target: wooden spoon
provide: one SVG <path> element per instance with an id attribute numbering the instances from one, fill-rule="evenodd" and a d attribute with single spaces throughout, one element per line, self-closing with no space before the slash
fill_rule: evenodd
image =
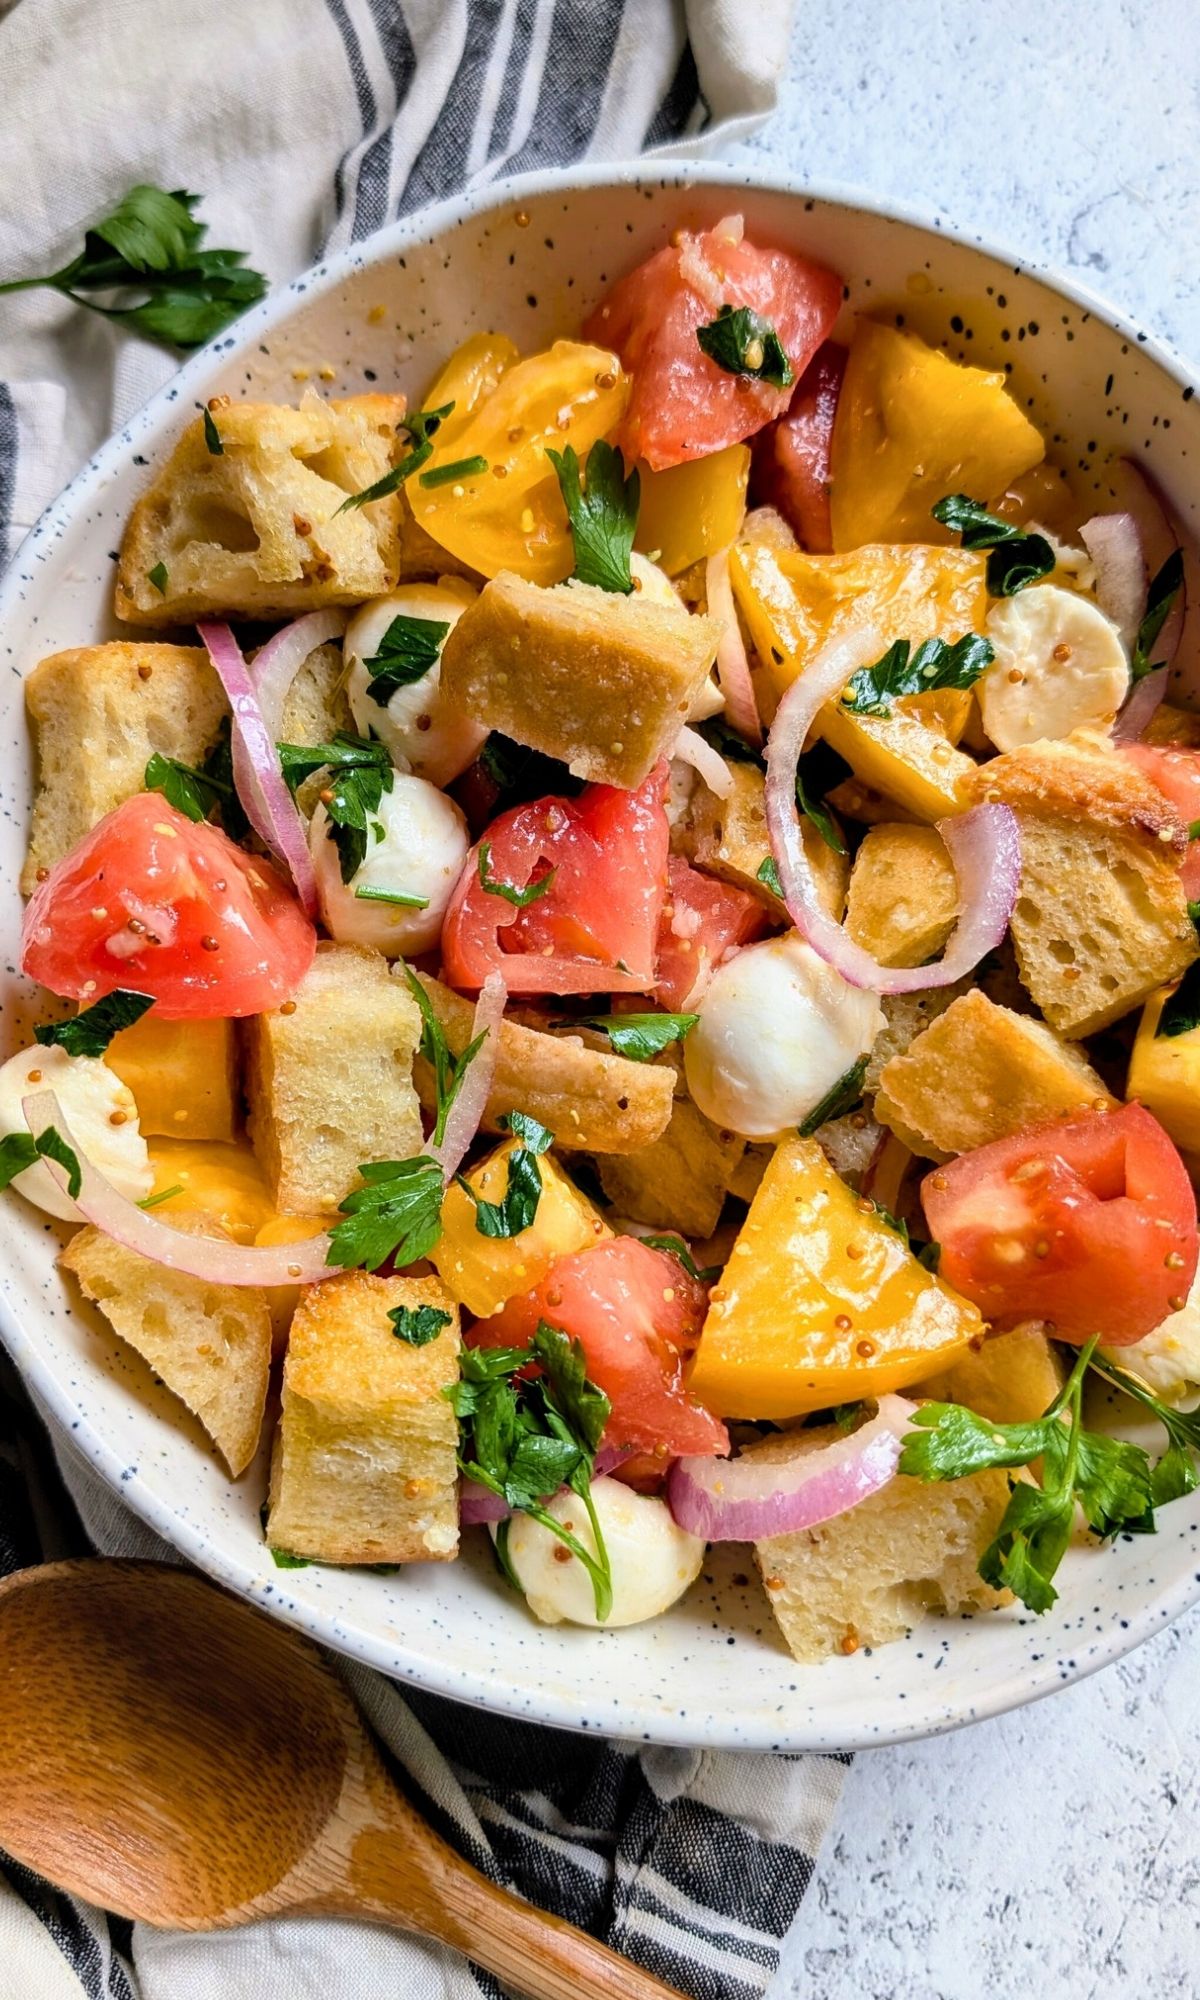
<path id="1" fill-rule="evenodd" d="M 0 1847 L 63 1889 L 150 1925 L 189 1930 L 228 1928 L 285 1910 L 372 1918 L 453 1946 L 535 2000 L 662 2000 L 672 1990 L 578 1930 L 498 1889 L 434 1833 L 397 1789 L 346 1690 L 310 1643 L 192 1573 L 155 1563 L 84 1560 L 18 1572 L 0 1584 Z"/>

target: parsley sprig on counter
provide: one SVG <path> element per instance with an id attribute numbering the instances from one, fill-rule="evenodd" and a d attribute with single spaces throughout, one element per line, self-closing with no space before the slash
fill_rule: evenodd
<path id="1" fill-rule="evenodd" d="M 702 352 L 726 373 L 762 381 L 775 388 L 790 388 L 795 381 L 795 374 L 775 327 L 772 323 L 748 307 L 735 308 L 727 303 L 720 307 L 716 319 L 696 329 L 696 338 Z"/>
<path id="2" fill-rule="evenodd" d="M 116 989 L 76 1015 L 65 1020 L 36 1026 L 34 1032 L 38 1045 L 62 1047 L 69 1056 L 103 1057 L 116 1033 L 135 1024 L 155 1003 L 153 997 L 130 990 Z"/>
<path id="3" fill-rule="evenodd" d="M 278 744 L 282 774 L 294 796 L 300 785 L 323 769 L 328 771 L 328 782 L 321 794 L 330 821 L 329 832 L 337 848 L 343 883 L 348 883 L 362 865 L 367 855 L 372 826 L 375 840 L 382 836 L 382 828 L 376 818 L 383 795 L 393 790 L 394 770 L 389 752 L 381 742 L 340 733 L 330 742 L 313 746 Z"/>
<path id="4" fill-rule="evenodd" d="M 612 1407 L 603 1391 L 588 1379 L 582 1345 L 542 1320 L 528 1348 L 465 1348 L 461 1357 L 462 1379 L 442 1390 L 459 1420 L 461 1433 L 458 1463 L 462 1474 L 542 1524 L 582 1563 L 592 1582 L 597 1619 L 604 1620 L 612 1606 L 611 1568 L 591 1493 L 595 1455 Z M 597 1554 L 593 1556 L 570 1529 L 550 1514 L 545 1504 L 565 1485 L 578 1495 L 589 1517 Z M 507 1522 L 498 1524 L 496 1550 L 510 1582 L 522 1588 L 507 1558 Z M 542 1371 L 531 1378 L 522 1373 L 532 1360 Z"/>
<path id="5" fill-rule="evenodd" d="M 574 447 L 568 444 L 562 453 L 546 449 L 555 470 L 569 519 L 575 555 L 574 579 L 626 596 L 634 590 L 630 560 L 640 504 L 640 476 L 636 466 L 626 478 L 621 451 L 604 440 L 596 440 L 589 452 L 582 481 L 580 462 Z"/>
<path id="6" fill-rule="evenodd" d="M 964 550 L 990 550 L 987 568 L 987 588 L 993 596 L 1007 597 L 1053 573 L 1056 558 L 1049 542 L 1041 535 L 1031 533 L 986 511 L 981 504 L 962 494 L 947 495 L 931 509 L 934 519 L 960 536 Z"/>
<path id="7" fill-rule="evenodd" d="M 949 688 L 966 690 L 978 680 L 995 655 L 989 640 L 970 632 L 952 643 L 936 638 L 926 639 L 912 651 L 909 640 L 901 639 L 894 642 L 879 661 L 854 673 L 843 691 L 840 701 L 848 712 L 866 716 L 888 717 L 895 699 Z"/>

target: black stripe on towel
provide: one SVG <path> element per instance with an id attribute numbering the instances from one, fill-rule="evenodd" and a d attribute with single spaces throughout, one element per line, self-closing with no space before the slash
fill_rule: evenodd
<path id="1" fill-rule="evenodd" d="M 393 88 L 394 102 L 389 117 L 364 153 L 359 168 L 355 209 L 351 234 L 356 242 L 389 221 L 389 196 L 395 121 L 408 96 L 416 73 L 416 53 L 402 12 L 395 0 L 370 0 L 372 15 Z"/>
<path id="2" fill-rule="evenodd" d="M 374 126 L 377 114 L 375 98 L 357 33 L 342 0 L 327 0 L 328 9 L 338 29 L 344 48 L 358 108 L 361 132 L 364 137 Z M 348 164 L 356 152 L 358 143 L 339 159 L 335 172 L 335 194 L 336 212 L 340 216 L 346 203 Z"/>
<path id="3" fill-rule="evenodd" d="M 623 4 L 600 5 L 596 0 L 558 0 L 534 123 L 529 139 L 505 166 L 510 174 L 584 156 L 595 131 L 624 14 Z"/>
<path id="4" fill-rule="evenodd" d="M 2 559 L 15 502 L 15 497 L 18 439 L 15 407 L 7 381 L 0 381 L 0 561 Z"/>

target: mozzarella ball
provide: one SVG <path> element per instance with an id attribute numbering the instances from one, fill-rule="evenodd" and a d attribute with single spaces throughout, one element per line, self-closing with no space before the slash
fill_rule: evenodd
<path id="1" fill-rule="evenodd" d="M 509 1560 L 535 1615 L 545 1623 L 569 1622 L 585 1626 L 620 1627 L 642 1622 L 666 1612 L 698 1576 L 707 1544 L 678 1526 L 663 1499 L 638 1493 L 613 1478 L 595 1479 L 590 1490 L 611 1566 L 613 1607 L 603 1622 L 597 1619 L 591 1578 L 582 1565 L 549 1530 L 520 1512 L 510 1520 L 507 1549 Z M 563 1490 L 548 1504 L 548 1511 L 571 1530 L 588 1552 L 596 1554 L 595 1540 L 585 1506 L 575 1493 Z"/>
<path id="2" fill-rule="evenodd" d="M 150 1194 L 155 1178 L 132 1093 L 102 1059 L 70 1055 L 58 1046 L 34 1046 L 13 1055 L 0 1068 L 0 1136 L 28 1132 L 21 1099 L 44 1088 L 56 1093 L 78 1149 L 129 1201 L 140 1201 Z M 53 1179 L 46 1164 L 41 1160 L 15 1177 L 11 1185 L 33 1203 L 55 1217 L 78 1220 L 78 1209 Z"/>
<path id="3" fill-rule="evenodd" d="M 794 932 L 743 948 L 716 970 L 698 1006 L 699 1019 L 683 1044 L 687 1089 L 700 1111 L 719 1126 L 751 1139 L 766 1139 L 799 1126 L 859 1058 L 869 1053 L 886 1020 L 877 995 L 850 985 Z"/>
<path id="4" fill-rule="evenodd" d="M 419 680 L 398 688 L 384 707 L 369 692 L 371 677 L 366 662 L 378 653 L 387 628 L 398 615 L 453 625 L 478 594 L 467 581 L 449 576 L 436 583 L 408 584 L 360 609 L 350 621 L 344 640 L 347 696 L 357 729 L 365 736 L 372 733 L 385 743 L 397 765 L 439 785 L 446 785 L 472 762 L 489 733 L 442 696 L 440 658 Z"/>
<path id="5" fill-rule="evenodd" d="M 996 656 L 977 685 L 984 730 L 998 750 L 1005 753 L 1036 741 L 1061 739 L 1080 727 L 1106 725 L 1113 719 L 1129 688 L 1129 666 L 1118 630 L 1090 600 L 1056 585 L 1033 586 L 992 606 L 984 629 Z"/>
<path id="6" fill-rule="evenodd" d="M 374 947 L 389 957 L 406 956 L 432 948 L 438 942 L 448 902 L 468 856 L 470 842 L 464 815 L 452 800 L 423 778 L 396 772 L 391 792 L 384 793 L 376 816 L 368 824 L 367 852 L 363 863 L 348 883 L 342 881 L 340 858 L 325 806 L 319 803 L 310 826 L 310 840 L 323 921 L 335 941 Z M 422 898 L 424 907 L 396 904 L 357 895 L 359 889 L 386 891 Z"/>
<path id="7" fill-rule="evenodd" d="M 1200 1278 L 1198 1274 L 1181 1309 L 1171 1314 L 1157 1327 L 1136 1342 L 1101 1352 L 1101 1358 L 1136 1375 L 1160 1398 L 1175 1403 L 1185 1400 L 1192 1407 L 1200 1381 Z"/>

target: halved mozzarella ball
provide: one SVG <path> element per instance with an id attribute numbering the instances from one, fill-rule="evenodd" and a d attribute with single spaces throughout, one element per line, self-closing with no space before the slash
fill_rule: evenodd
<path id="1" fill-rule="evenodd" d="M 597 1619 L 591 1578 L 582 1565 L 551 1532 L 525 1514 L 514 1515 L 508 1528 L 508 1558 L 535 1615 L 544 1622 L 612 1627 L 632 1625 L 663 1614 L 700 1574 L 706 1543 L 677 1526 L 664 1500 L 638 1493 L 613 1478 L 594 1480 L 591 1493 L 611 1567 L 614 1604 L 604 1621 Z M 597 1548 L 586 1508 L 575 1493 L 563 1490 L 547 1506 L 593 1556 Z"/>
<path id="2" fill-rule="evenodd" d="M 0 1068 L 0 1136 L 29 1132 L 22 1110 L 22 1098 L 40 1090 L 52 1090 L 58 1097 L 77 1148 L 130 1201 L 140 1201 L 150 1194 L 155 1179 L 146 1143 L 140 1132 L 137 1107 L 131 1092 L 101 1058 L 68 1055 L 60 1046 L 34 1046 L 11 1056 Z M 47 1213 L 65 1219 L 78 1219 L 78 1211 L 67 1195 L 60 1191 L 43 1160 L 17 1175 L 11 1185 Z"/>
<path id="3" fill-rule="evenodd" d="M 324 923 L 335 941 L 370 946 L 391 957 L 421 952 L 437 944 L 449 898 L 465 863 L 470 844 L 465 818 L 456 803 L 423 778 L 396 772 L 391 792 L 384 793 L 374 819 L 369 823 L 366 857 L 349 882 L 342 881 L 340 858 L 325 806 L 319 803 L 310 825 L 310 844 Z M 387 893 L 420 899 L 408 905 L 382 899 Z M 358 891 L 381 891 L 378 898 Z"/>
<path id="4" fill-rule="evenodd" d="M 1104 726 L 1113 719 L 1129 688 L 1129 664 L 1117 629 L 1092 602 L 1072 591 L 1050 584 L 1031 587 L 993 606 L 984 629 L 996 656 L 977 685 L 984 731 L 999 751 L 1006 752 L 1043 739 L 1057 740 L 1084 726 Z"/>
<path id="5" fill-rule="evenodd" d="M 634 551 L 630 557 L 630 569 L 637 591 L 645 600 L 677 611 L 684 617 L 691 615 L 670 579 L 662 568 L 640 552 Z M 693 699 L 688 716 L 689 723 L 702 720 L 720 712 L 724 706 L 724 695 L 711 671 Z"/>
<path id="6" fill-rule="evenodd" d="M 370 694 L 371 676 L 366 662 L 377 655 L 391 622 L 400 616 L 453 625 L 478 594 L 466 580 L 447 576 L 438 582 L 404 585 L 388 595 L 364 606 L 350 621 L 343 645 L 348 669 L 346 691 L 357 729 L 364 735 L 373 734 L 383 740 L 397 764 L 438 785 L 446 785 L 474 760 L 488 732 L 442 697 L 439 660 L 419 679 L 396 690 L 384 706 Z"/>
<path id="7" fill-rule="evenodd" d="M 1200 1384 L 1200 1277 L 1199 1273 L 1182 1308 L 1172 1313 L 1157 1327 L 1137 1341 L 1113 1350 L 1101 1350 L 1101 1358 L 1136 1375 L 1159 1397 L 1171 1402 L 1186 1400 L 1191 1407 Z"/>
<path id="8" fill-rule="evenodd" d="M 868 1054 L 886 1021 L 877 995 L 850 985 L 794 932 L 744 947 L 716 970 L 698 1006 L 699 1019 L 683 1044 L 687 1089 L 700 1111 L 719 1126 L 751 1139 L 764 1139 L 795 1130 L 862 1055 Z"/>

